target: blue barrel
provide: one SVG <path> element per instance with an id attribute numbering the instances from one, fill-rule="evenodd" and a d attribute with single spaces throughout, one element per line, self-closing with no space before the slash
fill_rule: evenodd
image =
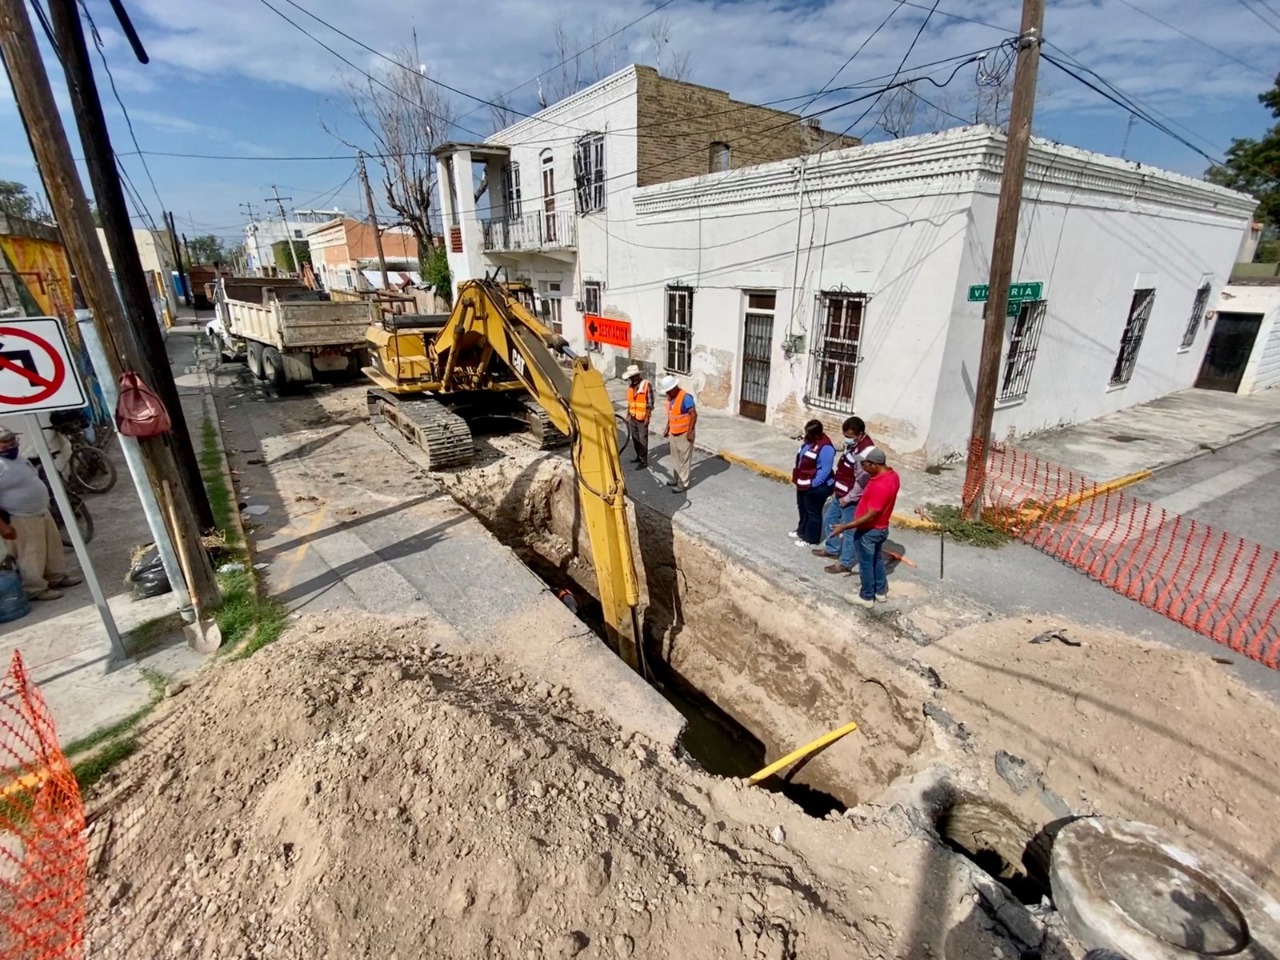
<path id="1" fill-rule="evenodd" d="M 21 618 L 28 614 L 30 608 L 18 571 L 5 569 L 0 571 L 0 623 L 13 621 Z"/>

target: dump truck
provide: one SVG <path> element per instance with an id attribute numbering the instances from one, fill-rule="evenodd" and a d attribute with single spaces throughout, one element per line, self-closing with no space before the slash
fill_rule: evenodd
<path id="1" fill-rule="evenodd" d="M 338 303 L 292 279 L 219 278 L 215 291 L 216 320 L 206 328 L 224 360 L 244 356 L 253 375 L 276 386 L 359 375 L 366 360 L 366 331 L 375 317 L 374 306 L 368 301 Z"/>

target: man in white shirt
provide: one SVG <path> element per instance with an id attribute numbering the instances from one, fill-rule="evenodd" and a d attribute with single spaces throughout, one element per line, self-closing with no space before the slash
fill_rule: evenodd
<path id="1" fill-rule="evenodd" d="M 67 573 L 66 561 L 60 533 L 49 509 L 49 494 L 35 467 L 19 455 L 17 438 L 10 430 L 0 427 L 0 513 L 0 538 L 16 543 L 16 559 L 24 588 L 29 598 L 39 600 L 53 600 L 63 597 L 60 587 L 73 586 L 82 582 L 81 578 Z"/>

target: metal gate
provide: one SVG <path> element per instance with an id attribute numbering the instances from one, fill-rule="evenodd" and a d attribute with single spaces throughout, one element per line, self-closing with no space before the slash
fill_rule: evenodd
<path id="1" fill-rule="evenodd" d="M 766 418 L 766 414 L 769 384 L 773 318 L 772 314 L 756 313 L 745 313 L 745 327 L 741 390 L 739 412 L 741 416 L 763 422 Z"/>

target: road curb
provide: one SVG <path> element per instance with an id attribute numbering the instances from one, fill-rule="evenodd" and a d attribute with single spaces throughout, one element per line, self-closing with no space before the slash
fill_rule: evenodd
<path id="1" fill-rule="evenodd" d="M 1193 452 L 1177 459 L 1149 468 L 1148 473 L 1153 474 L 1176 467 L 1209 454 L 1215 454 L 1221 450 L 1239 443 L 1245 442 L 1270 430 L 1280 427 L 1280 421 L 1271 421 L 1233 436 L 1216 446 L 1208 446 L 1200 448 Z"/>
<path id="2" fill-rule="evenodd" d="M 706 452 L 727 462 L 742 466 L 766 478 L 782 484 L 789 484 L 793 481 L 790 473 L 773 466 L 736 454 L 726 450 L 714 451 L 707 450 Z"/>

